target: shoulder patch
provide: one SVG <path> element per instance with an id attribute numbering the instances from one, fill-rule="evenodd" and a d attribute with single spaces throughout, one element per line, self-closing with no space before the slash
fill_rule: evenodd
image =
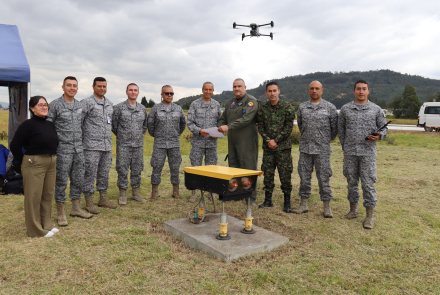
<path id="1" fill-rule="evenodd" d="M 249 102 L 248 105 L 249 107 L 253 107 L 253 103 L 251 102 Z"/>

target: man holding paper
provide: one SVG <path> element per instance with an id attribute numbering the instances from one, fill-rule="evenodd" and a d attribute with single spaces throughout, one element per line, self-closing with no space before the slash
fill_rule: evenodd
<path id="1" fill-rule="evenodd" d="M 188 128 L 192 133 L 191 141 L 192 147 L 190 154 L 191 166 L 201 166 L 203 161 L 203 157 L 205 157 L 205 165 L 216 165 L 218 160 L 217 153 L 217 138 L 210 135 L 206 130 L 206 129 L 214 127 L 216 129 L 217 123 L 221 115 L 221 107 L 218 101 L 211 98 L 215 89 L 211 82 L 205 82 L 202 88 L 203 96 L 191 103 L 187 117 L 187 124 Z M 196 196 L 196 192 L 194 189 L 191 194 L 190 202 L 195 202 Z"/>

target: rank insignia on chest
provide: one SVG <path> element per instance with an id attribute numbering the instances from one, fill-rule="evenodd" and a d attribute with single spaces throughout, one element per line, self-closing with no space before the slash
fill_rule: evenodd
<path id="1" fill-rule="evenodd" d="M 231 109 L 235 107 L 235 102 L 233 102 L 230 106 Z"/>
<path id="2" fill-rule="evenodd" d="M 243 103 L 240 102 L 239 104 L 238 102 L 238 106 L 242 106 Z"/>
<path id="3" fill-rule="evenodd" d="M 242 114 L 243 112 L 243 114 L 246 113 L 246 110 L 243 110 Z"/>
<path id="4" fill-rule="evenodd" d="M 253 103 L 251 102 L 249 102 L 248 105 L 249 107 L 253 107 Z"/>

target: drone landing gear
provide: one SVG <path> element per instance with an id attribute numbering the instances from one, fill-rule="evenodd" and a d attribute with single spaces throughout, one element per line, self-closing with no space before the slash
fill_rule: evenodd
<path id="1" fill-rule="evenodd" d="M 204 191 L 201 191 L 201 197 L 199 201 L 193 209 L 189 213 L 189 219 L 191 223 L 198 224 L 201 222 L 205 221 L 206 214 L 206 212 L 212 213 L 216 213 L 216 207 L 214 198 L 213 194 L 210 194 L 210 197 L 207 199 L 210 199 L 213 205 L 213 211 L 207 209 L 207 208 L 204 196 Z M 206 219 L 207 222 L 209 220 L 207 219 Z"/>

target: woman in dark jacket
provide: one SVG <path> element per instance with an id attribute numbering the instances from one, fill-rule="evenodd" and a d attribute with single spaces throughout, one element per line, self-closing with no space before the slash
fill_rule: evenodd
<path id="1" fill-rule="evenodd" d="M 9 146 L 14 157 L 21 165 L 21 170 L 23 178 L 24 194 L 25 195 L 24 202 L 25 220 L 28 237 L 50 237 L 59 231 L 54 225 L 51 216 L 51 207 L 54 194 L 56 174 L 56 153 L 58 145 L 58 139 L 55 127 L 52 122 L 46 121 L 49 105 L 43 96 L 32 96 L 29 102 L 29 108 L 32 114 L 32 118 L 23 122 L 18 128 Z M 23 155 L 22 147 L 25 151 Z"/>

